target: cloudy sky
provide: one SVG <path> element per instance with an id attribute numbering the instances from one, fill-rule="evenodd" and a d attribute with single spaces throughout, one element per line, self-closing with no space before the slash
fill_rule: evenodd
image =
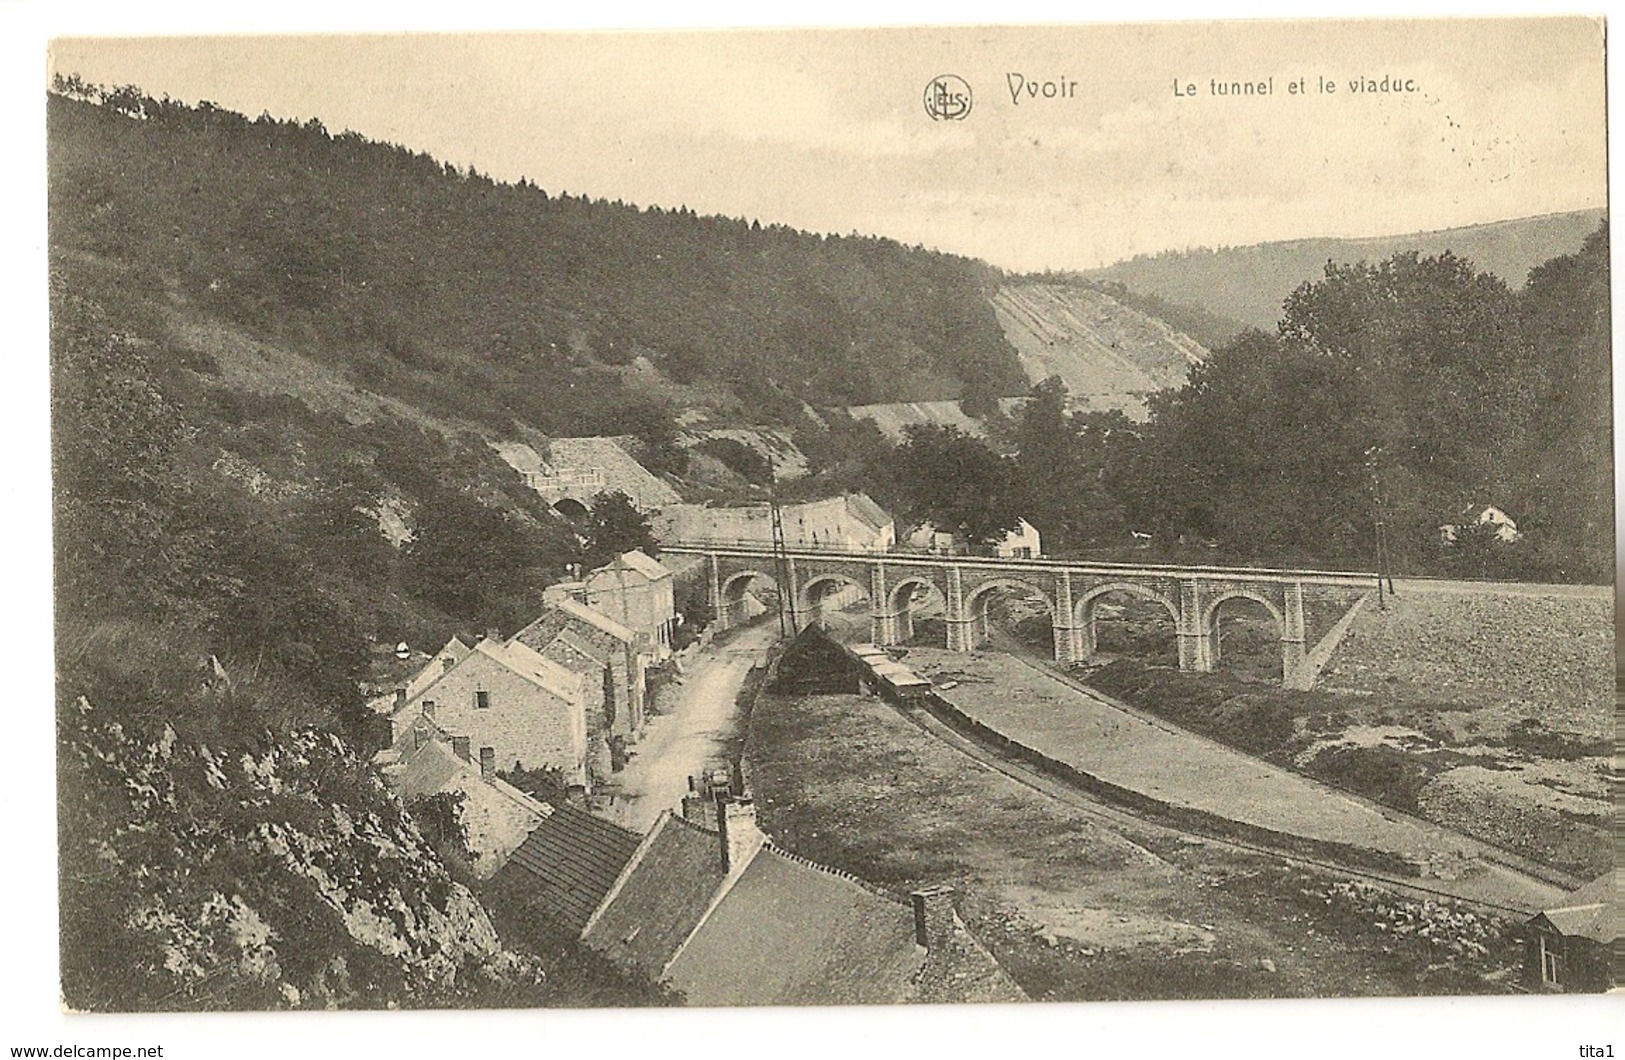
<path id="1" fill-rule="evenodd" d="M 756 218 L 820 231 L 877 233 L 980 257 L 1012 269 L 1087 267 L 1165 249 L 1310 236 L 1390 234 L 1604 205 L 1605 146 L 1602 31 L 1595 21 L 1447 20 L 1412 22 L 1162 24 L 1129 26 L 718 32 L 61 39 L 53 46 L 53 69 L 246 112 L 307 119 L 410 146 L 506 180 L 525 176 L 547 189 Z M 922 102 L 927 83 L 950 72 L 973 87 L 973 110 L 963 121 L 931 121 Z M 1215 97 L 1210 83 L 1272 80 L 1273 95 Z M 1410 80 L 1410 93 L 1351 93 L 1351 78 Z M 1012 96 L 1015 82 L 1037 82 L 1040 95 Z M 1063 85 L 1045 100 L 1042 82 Z"/>

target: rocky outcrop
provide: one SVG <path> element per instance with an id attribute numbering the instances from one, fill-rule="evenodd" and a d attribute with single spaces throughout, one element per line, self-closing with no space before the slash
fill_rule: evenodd
<path id="1" fill-rule="evenodd" d="M 532 960 L 504 950 L 484 910 L 467 889 L 453 881 L 416 826 L 367 766 L 335 736 L 312 728 L 265 740 L 253 749 L 229 750 L 183 741 L 167 723 L 149 740 L 80 697 L 60 718 L 63 993 L 68 1008 L 83 1010 L 222 1009 L 297 1007 L 393 1007 L 480 1003 L 494 994 L 513 1001 L 542 977 Z"/>

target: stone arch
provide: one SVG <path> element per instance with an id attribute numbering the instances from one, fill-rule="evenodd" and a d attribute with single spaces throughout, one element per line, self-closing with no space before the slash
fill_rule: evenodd
<path id="1" fill-rule="evenodd" d="M 975 615 L 979 608 L 984 611 L 987 601 L 992 591 L 998 589 L 1013 590 L 1023 595 L 1040 597 L 1044 602 L 1053 622 L 1056 617 L 1056 606 L 1052 592 L 1031 582 L 1022 579 L 997 577 L 978 583 L 965 595 L 964 606 L 967 615 Z"/>
<path id="2" fill-rule="evenodd" d="M 728 575 L 720 581 L 719 588 L 718 615 L 724 620 L 720 628 L 729 628 L 755 617 L 755 613 L 745 614 L 746 593 L 752 582 L 759 579 L 772 587 L 775 593 L 781 592 L 777 579 L 768 572 L 748 567 Z"/>
<path id="3" fill-rule="evenodd" d="M 1280 608 L 1264 594 L 1254 589 L 1242 587 L 1226 588 L 1209 601 L 1205 610 L 1201 617 L 1201 628 L 1205 630 L 1216 629 L 1215 622 L 1219 608 L 1228 601 L 1240 598 L 1249 599 L 1263 605 L 1270 614 L 1280 632 L 1284 634 L 1286 627 L 1285 619 Z"/>
<path id="4" fill-rule="evenodd" d="M 588 518 L 590 511 L 589 507 L 583 502 L 575 497 L 565 496 L 556 501 L 552 505 L 553 510 L 566 519 L 574 523 L 579 523 Z"/>
<path id="5" fill-rule="evenodd" d="M 1217 593 L 1208 601 L 1202 614 L 1199 628 L 1206 643 L 1207 665 L 1214 668 L 1224 656 L 1220 622 L 1220 609 L 1227 602 L 1239 599 L 1250 600 L 1264 607 L 1274 623 L 1277 637 L 1284 640 L 1286 635 L 1287 623 L 1280 607 L 1259 590 L 1240 586 L 1227 588 Z M 1283 678 L 1287 663 L 1283 662 Z"/>
<path id="6" fill-rule="evenodd" d="M 1156 602 L 1164 607 L 1177 628 L 1179 620 L 1178 604 L 1152 588 L 1143 585 L 1125 581 L 1115 581 L 1094 586 L 1079 595 L 1074 605 L 1074 617 L 1079 627 L 1092 625 L 1094 605 L 1100 597 L 1115 592 L 1120 592 Z"/>
<path id="7" fill-rule="evenodd" d="M 827 593 L 818 591 L 818 587 L 827 585 L 850 586 L 857 589 L 867 599 L 870 593 L 870 588 L 857 578 L 843 573 L 827 572 L 813 575 L 801 584 L 799 592 L 798 611 L 810 619 L 821 611 L 822 599 Z"/>
<path id="8" fill-rule="evenodd" d="M 741 598 L 751 580 L 759 578 L 771 583 L 775 590 L 779 589 L 777 579 L 770 573 L 755 569 L 745 569 L 732 573 L 721 580 L 720 590 L 724 602 Z"/>
<path id="9" fill-rule="evenodd" d="M 1104 596 L 1118 593 L 1159 604 L 1166 613 L 1175 636 L 1180 628 L 1180 616 L 1177 602 L 1148 585 L 1127 581 L 1111 581 L 1089 587 L 1076 597 L 1073 607 L 1073 628 L 1070 632 L 1071 641 L 1067 646 L 1066 658 L 1070 661 L 1082 662 L 1094 657 L 1098 650 L 1098 632 L 1096 606 Z"/>
<path id="10" fill-rule="evenodd" d="M 875 612 L 871 638 L 877 643 L 907 644 L 915 638 L 914 598 L 916 590 L 923 588 L 937 595 L 946 614 L 946 594 L 934 578 L 927 574 L 908 573 L 901 576 L 890 584 L 885 601 L 871 601 Z"/>
<path id="11" fill-rule="evenodd" d="M 885 604 L 895 614 L 910 608 L 915 587 L 924 587 L 942 593 L 941 588 L 931 576 L 924 575 L 908 574 L 892 582 L 889 591 L 889 596 Z"/>
<path id="12" fill-rule="evenodd" d="M 1028 597 L 1036 596 L 1043 601 L 1049 617 L 1053 645 L 1059 623 L 1056 603 L 1052 593 L 1024 579 L 995 577 L 979 583 L 965 595 L 962 618 L 966 632 L 965 643 L 973 648 L 991 636 L 991 625 L 988 613 L 988 605 L 995 591 L 1006 590 Z"/>

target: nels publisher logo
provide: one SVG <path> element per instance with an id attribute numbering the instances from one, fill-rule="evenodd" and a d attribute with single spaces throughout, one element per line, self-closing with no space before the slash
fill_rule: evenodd
<path id="1" fill-rule="evenodd" d="M 924 94 L 924 105 L 927 115 L 934 121 L 954 121 L 965 120 L 972 108 L 972 92 L 968 83 L 957 75 L 945 74 L 932 79 L 926 87 Z"/>

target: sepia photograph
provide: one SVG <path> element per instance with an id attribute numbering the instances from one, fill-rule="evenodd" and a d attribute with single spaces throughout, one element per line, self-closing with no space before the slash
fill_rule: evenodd
<path id="1" fill-rule="evenodd" d="M 920 1026 L 950 1050 L 954 1025 L 995 1044 L 1111 1018 L 1259 1029 L 1285 1011 L 1286 1041 L 1314 1053 L 1306 1028 L 1398 1020 L 1525 1023 L 1520 1055 L 1611 1056 L 1619 987 L 1614 453 L 1605 18 L 1596 16 L 1004 22 L 993 8 L 953 24 L 423 27 L 55 30 L 33 43 L 28 120 L 41 136 L 39 253 L 19 275 L 42 303 L 25 449 L 44 481 L 32 622 L 54 710 L 28 734 L 46 856 L 35 860 L 49 954 L 13 970 L 54 998 L 46 1038 L 2 1042 L 17 1056 L 196 1056 L 232 1028 L 314 1028 L 264 1013 L 348 1012 L 341 1051 L 426 1051 L 535 1041 L 572 1019 L 648 1048 L 665 1032 L 729 1050 L 728 1035 L 879 1034 L 893 1056 Z M 1108 1056 L 1153 1042 L 1109 1038 Z"/>

